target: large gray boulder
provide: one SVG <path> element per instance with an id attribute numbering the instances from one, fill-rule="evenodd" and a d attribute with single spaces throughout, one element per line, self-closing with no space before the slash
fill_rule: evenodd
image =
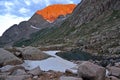
<path id="1" fill-rule="evenodd" d="M 21 64 L 23 61 L 22 60 L 18 58 L 14 55 L 11 53 L 7 51 L 2 48 L 0 48 L 0 64 L 3 65 L 12 65 Z"/>
<path id="2" fill-rule="evenodd" d="M 72 77 L 66 76 L 68 77 L 62 76 L 62 78 L 61 76 L 59 80 L 84 80 L 81 78 Z"/>
<path id="3" fill-rule="evenodd" d="M 28 70 L 28 74 L 36 76 L 38 76 L 42 74 L 42 71 L 39 66 L 35 68 L 29 71 Z"/>
<path id="4" fill-rule="evenodd" d="M 28 60 L 40 60 L 45 59 L 49 57 L 51 57 L 37 48 L 33 47 L 28 46 L 30 47 L 21 48 L 17 48 L 21 51 L 23 59 Z"/>
<path id="5" fill-rule="evenodd" d="M 11 75 L 16 76 L 22 75 L 26 75 L 28 74 L 24 71 L 26 70 L 20 69 L 16 69 L 18 70 L 13 71 Z"/>
<path id="6" fill-rule="evenodd" d="M 88 80 L 86 79 L 91 80 L 105 80 L 105 74 L 106 72 L 104 68 L 94 64 L 90 62 L 83 62 L 83 63 L 79 65 L 78 70 L 78 77 L 83 77 L 81 78 Z"/>

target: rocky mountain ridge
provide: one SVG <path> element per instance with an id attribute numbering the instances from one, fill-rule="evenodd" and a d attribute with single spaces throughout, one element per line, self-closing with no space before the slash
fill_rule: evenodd
<path id="1" fill-rule="evenodd" d="M 12 26 L 7 30 L 6 30 L 0 38 L 0 42 L 1 46 L 0 44 L 1 47 L 5 45 L 7 46 L 8 45 L 12 45 L 19 40 L 22 40 L 29 39 L 32 33 L 34 33 L 42 29 L 47 27 L 58 26 L 62 23 L 62 21 L 66 19 L 67 15 L 67 14 L 72 12 L 75 6 L 75 4 L 71 4 L 63 5 L 61 4 L 57 5 L 58 4 L 49 6 L 48 7 L 42 10 L 37 11 L 28 21 L 24 21 L 17 25 L 18 24 L 16 24 Z M 44 18 L 43 12 L 44 13 L 46 13 L 46 9 L 48 10 L 47 8 L 53 9 L 52 8 L 54 7 L 56 9 L 58 9 L 58 13 L 59 14 L 55 15 L 55 19 L 53 20 L 56 20 L 52 23 L 45 19 Z M 55 12 L 53 12 L 57 10 L 52 11 L 51 9 L 50 12 L 51 10 L 51 15 L 47 15 L 47 17 L 52 17 L 50 16 L 54 14 L 52 13 L 56 13 Z M 42 14 L 40 13 L 41 11 L 42 13 Z"/>
<path id="2" fill-rule="evenodd" d="M 12 26 L 7 30 L 5 31 L 0 39 L 0 43 L 4 44 L 11 45 L 16 41 L 23 39 L 29 39 L 31 33 L 37 32 L 38 31 L 43 28 L 45 27 L 43 26 L 46 26 L 50 24 L 50 23 L 43 19 L 42 16 L 38 15 L 39 14 L 34 14 L 33 17 L 30 17 L 32 18 L 27 21 L 24 21 L 18 24 L 19 25 L 16 24 Z"/>
<path id="3" fill-rule="evenodd" d="M 37 46 L 62 44 L 66 45 L 68 47 L 72 47 L 82 49 L 80 50 L 95 54 L 108 54 L 110 55 L 115 54 L 119 54 L 120 52 L 120 30 L 120 1 L 118 0 L 98 0 L 82 0 L 80 4 L 77 5 L 72 14 L 68 18 L 64 20 L 60 26 L 61 27 L 57 27 L 47 28 L 36 33 L 34 35 L 31 39 L 26 40 L 22 41 L 17 41 L 19 42 L 15 43 L 16 46 L 20 46 L 21 44 L 28 45 Z"/>
<path id="4" fill-rule="evenodd" d="M 36 13 L 43 16 L 43 18 L 51 22 L 54 22 L 58 17 L 58 16 L 62 15 L 66 16 L 66 14 L 71 14 L 73 10 L 76 6 L 75 4 L 53 4 L 55 5 L 51 5 L 41 10 L 38 10 Z"/>
<path id="5" fill-rule="evenodd" d="M 69 20 L 70 22 L 69 26 L 70 24 L 70 26 L 75 25 L 79 26 L 83 24 L 83 23 L 87 23 L 91 21 L 96 18 L 102 14 L 107 11 L 114 10 L 120 10 L 120 5 L 119 7 L 120 1 L 118 0 L 113 0 L 115 1 L 111 0 L 105 0 L 107 1 L 101 0 L 100 1 L 94 0 L 82 0 L 80 4 L 78 5 L 77 6 L 73 12 L 73 13 Z M 72 22 L 74 23 L 71 23 Z"/>

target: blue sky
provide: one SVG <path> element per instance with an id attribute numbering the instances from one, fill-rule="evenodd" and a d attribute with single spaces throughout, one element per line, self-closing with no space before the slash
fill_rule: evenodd
<path id="1" fill-rule="evenodd" d="M 27 20 L 38 10 L 42 9 L 49 5 L 56 4 L 68 4 L 73 3 L 77 4 L 81 1 L 79 0 L 0 0 L 0 37 L 4 31 L 14 24 L 17 24 L 22 21 Z"/>

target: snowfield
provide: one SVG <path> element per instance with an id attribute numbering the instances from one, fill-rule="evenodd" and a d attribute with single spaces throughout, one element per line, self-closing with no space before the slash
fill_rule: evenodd
<path id="1" fill-rule="evenodd" d="M 47 59 L 38 61 L 32 60 L 25 60 L 25 61 L 22 65 L 27 69 L 29 70 L 34 68 L 38 66 L 43 70 L 45 71 L 52 70 L 56 71 L 65 72 L 66 69 L 68 69 L 74 72 L 75 74 L 77 71 L 77 70 L 72 68 L 76 67 L 76 63 L 75 65 L 74 63 L 61 58 L 62 57 L 60 57 L 56 55 L 55 56 L 56 52 L 60 52 L 58 51 L 43 51 L 46 53 L 52 56 L 54 56 Z"/>

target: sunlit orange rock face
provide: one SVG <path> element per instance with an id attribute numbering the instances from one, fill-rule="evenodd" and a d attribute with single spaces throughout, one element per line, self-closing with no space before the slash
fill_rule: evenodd
<path id="1" fill-rule="evenodd" d="M 62 15 L 66 16 L 64 15 L 72 13 L 73 9 L 77 6 L 74 4 L 54 4 L 56 5 L 51 5 L 41 10 L 38 10 L 36 13 L 43 16 L 43 18 L 51 22 L 53 22 L 58 16 Z"/>

